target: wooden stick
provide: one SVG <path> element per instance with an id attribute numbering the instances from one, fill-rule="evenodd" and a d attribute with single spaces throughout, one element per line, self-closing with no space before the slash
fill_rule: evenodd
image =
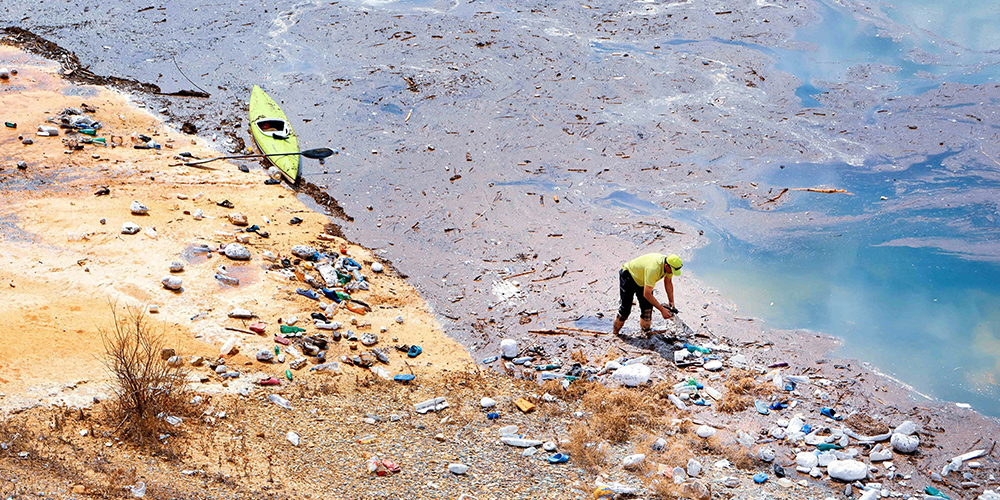
<path id="1" fill-rule="evenodd" d="M 588 333 L 600 335 L 605 335 L 609 332 L 604 332 L 592 330 L 581 329 L 572 327 L 567 327 L 559 326 L 555 329 L 560 330 L 577 332 Z"/>
<path id="2" fill-rule="evenodd" d="M 510 279 L 517 277 L 522 276 L 536 272 L 535 271 L 535 269 L 532 269 L 532 270 L 512 275 L 504 277 L 503 279 L 505 280 Z"/>
<path id="3" fill-rule="evenodd" d="M 474 226 L 475 222 L 479 220 L 479 218 L 483 217 L 488 211 L 492 209 L 494 203 L 501 198 L 501 193 L 497 192 L 494 199 L 485 210 L 481 213 L 471 222 L 470 226 Z"/>
<path id="4" fill-rule="evenodd" d="M 830 194 L 841 193 L 854 196 L 854 194 L 843 189 L 819 188 L 792 188 L 789 190 L 798 191 L 803 191 L 821 193 Z"/>
<path id="5" fill-rule="evenodd" d="M 775 202 L 776 201 L 790 189 L 786 188 L 785 188 L 781 190 L 778 195 L 768 200 L 761 204 L 762 205 Z"/>
<path id="6" fill-rule="evenodd" d="M 256 335 L 258 335 L 257 334 L 251 331 L 230 327 L 225 327 L 225 330 L 238 332 L 247 334 Z"/>

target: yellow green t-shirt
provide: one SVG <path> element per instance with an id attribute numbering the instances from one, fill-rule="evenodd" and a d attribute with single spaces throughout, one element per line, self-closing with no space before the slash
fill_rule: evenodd
<path id="1" fill-rule="evenodd" d="M 652 287 L 665 276 L 665 265 L 667 256 L 659 253 L 651 253 L 636 258 L 625 264 L 623 268 L 629 272 L 638 286 L 643 287 L 648 286 Z"/>

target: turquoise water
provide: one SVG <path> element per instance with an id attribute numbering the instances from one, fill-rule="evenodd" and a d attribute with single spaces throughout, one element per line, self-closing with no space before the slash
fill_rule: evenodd
<path id="1" fill-rule="evenodd" d="M 803 328 L 835 335 L 847 340 L 841 353 L 868 361 L 925 393 L 953 401 L 968 402 L 987 414 L 1000 415 L 997 380 L 1000 375 L 1000 251 L 996 244 L 998 210 L 996 193 L 1000 193 L 1000 182 L 974 176 L 958 176 L 941 165 L 946 153 L 903 171 L 881 172 L 841 165 L 776 165 L 756 171 L 752 176 L 773 185 L 803 187 L 826 183 L 847 189 L 855 195 L 788 192 L 786 204 L 767 212 L 752 210 L 744 200 L 727 198 L 725 209 L 686 213 L 681 216 L 705 228 L 712 243 L 695 253 L 688 268 L 737 303 L 742 314 L 759 316 L 777 328 Z M 778 229 L 761 234 L 734 222 L 745 217 Z M 959 190 L 973 194 L 960 203 L 948 197 Z"/>
<path id="2" fill-rule="evenodd" d="M 905 169 L 885 166 L 905 159 L 879 158 L 864 166 L 777 163 L 750 168 L 742 179 L 780 187 L 837 186 L 855 195 L 788 192 L 777 207 L 765 211 L 727 190 L 714 187 L 714 206 L 702 211 L 674 211 L 670 213 L 704 228 L 712 243 L 696 251 L 688 268 L 737 304 L 741 314 L 759 316 L 777 328 L 803 328 L 835 335 L 846 340 L 839 354 L 869 361 L 924 393 L 947 400 L 968 403 L 986 414 L 1000 416 L 1000 225 L 1000 182 L 993 163 L 983 155 L 979 164 L 942 166 L 959 151 L 950 151 Z M 822 20 L 800 30 L 798 39 L 816 50 L 759 48 L 774 60 L 775 67 L 792 73 L 803 82 L 797 93 L 805 107 L 822 105 L 823 83 L 842 81 L 850 67 L 872 63 L 897 68 L 886 76 L 893 94 L 918 94 L 946 82 L 979 83 L 998 80 L 997 52 L 1000 48 L 1000 6 L 962 0 L 914 0 L 881 7 L 888 17 L 909 30 L 907 35 L 891 39 L 869 22 L 854 20 L 849 12 L 822 1 Z"/>

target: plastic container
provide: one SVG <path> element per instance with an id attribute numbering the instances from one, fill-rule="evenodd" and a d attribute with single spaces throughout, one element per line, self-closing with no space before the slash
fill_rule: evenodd
<path id="1" fill-rule="evenodd" d="M 543 442 L 539 440 L 535 440 L 511 436 L 503 436 L 499 439 L 507 445 L 524 448 L 541 446 Z"/>
<path id="2" fill-rule="evenodd" d="M 622 367 L 611 374 L 611 379 L 627 386 L 632 387 L 647 383 L 650 378 L 652 369 L 648 366 L 643 364 L 635 364 Z"/>
<path id="3" fill-rule="evenodd" d="M 220 349 L 220 356 L 226 356 L 230 354 L 235 347 L 237 342 L 237 338 L 233 337 L 225 342 Z"/>

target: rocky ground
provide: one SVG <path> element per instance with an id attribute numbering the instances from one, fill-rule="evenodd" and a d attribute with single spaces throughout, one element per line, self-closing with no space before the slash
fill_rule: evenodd
<path id="1" fill-rule="evenodd" d="M 69 86 L 55 75 L 56 68 L 6 48 L 0 56 L 21 71 L 0 86 L 4 115 L 19 124 L 0 141 L 0 187 L 4 194 L 1 280 L 9 293 L 0 315 L 11 328 L 1 337 L 0 462 L 2 496 L 113 497 L 194 498 L 589 498 L 605 486 L 618 496 L 709 498 L 917 497 L 938 489 L 952 498 L 993 498 L 983 491 L 996 487 L 995 425 L 965 409 L 934 403 L 913 406 L 904 387 L 889 383 L 869 366 L 824 357 L 836 342 L 808 332 L 776 332 L 776 341 L 759 340 L 753 320 L 739 317 L 721 301 L 706 302 L 700 325 L 697 304 L 687 304 L 681 320 L 653 339 L 615 338 L 595 332 L 526 327 L 509 337 L 509 359 L 472 359 L 461 345 L 447 337 L 416 291 L 369 251 L 342 239 L 326 215 L 310 211 L 285 186 L 265 184 L 265 172 L 219 161 L 210 170 L 185 168 L 174 155 L 186 151 L 205 158 L 215 154 L 210 145 L 170 129 L 117 94 L 101 88 Z M 123 439 L 111 414 L 113 388 L 102 366 L 101 328 L 108 328 L 110 302 L 147 311 L 150 324 L 164 332 L 167 361 L 187 371 L 190 391 L 150 447 Z M 91 136 L 62 129 L 56 137 L 35 136 L 35 128 L 58 116 L 86 116 L 105 125 L 96 133 L 116 148 L 84 143 Z M 358 302 L 330 309 L 321 288 L 336 286 L 335 264 L 359 286 L 344 256 L 358 263 L 368 290 L 348 290 Z M 496 312 L 478 312 L 480 331 L 489 332 Z M 421 402 L 444 397 L 433 412 L 419 413 Z M 325 362 L 338 362 L 333 374 L 311 370 Z M 391 347 L 421 345 L 415 358 Z M 820 413 L 826 407 L 847 418 L 841 422 Z M 293 316 L 305 332 L 284 331 Z M 239 278 L 239 285 L 224 284 L 217 275 Z M 414 375 L 409 383 L 386 379 L 397 375 Z M 136 149 L 153 140 L 161 149 Z M 326 340 L 326 359 L 315 355 Z"/>

